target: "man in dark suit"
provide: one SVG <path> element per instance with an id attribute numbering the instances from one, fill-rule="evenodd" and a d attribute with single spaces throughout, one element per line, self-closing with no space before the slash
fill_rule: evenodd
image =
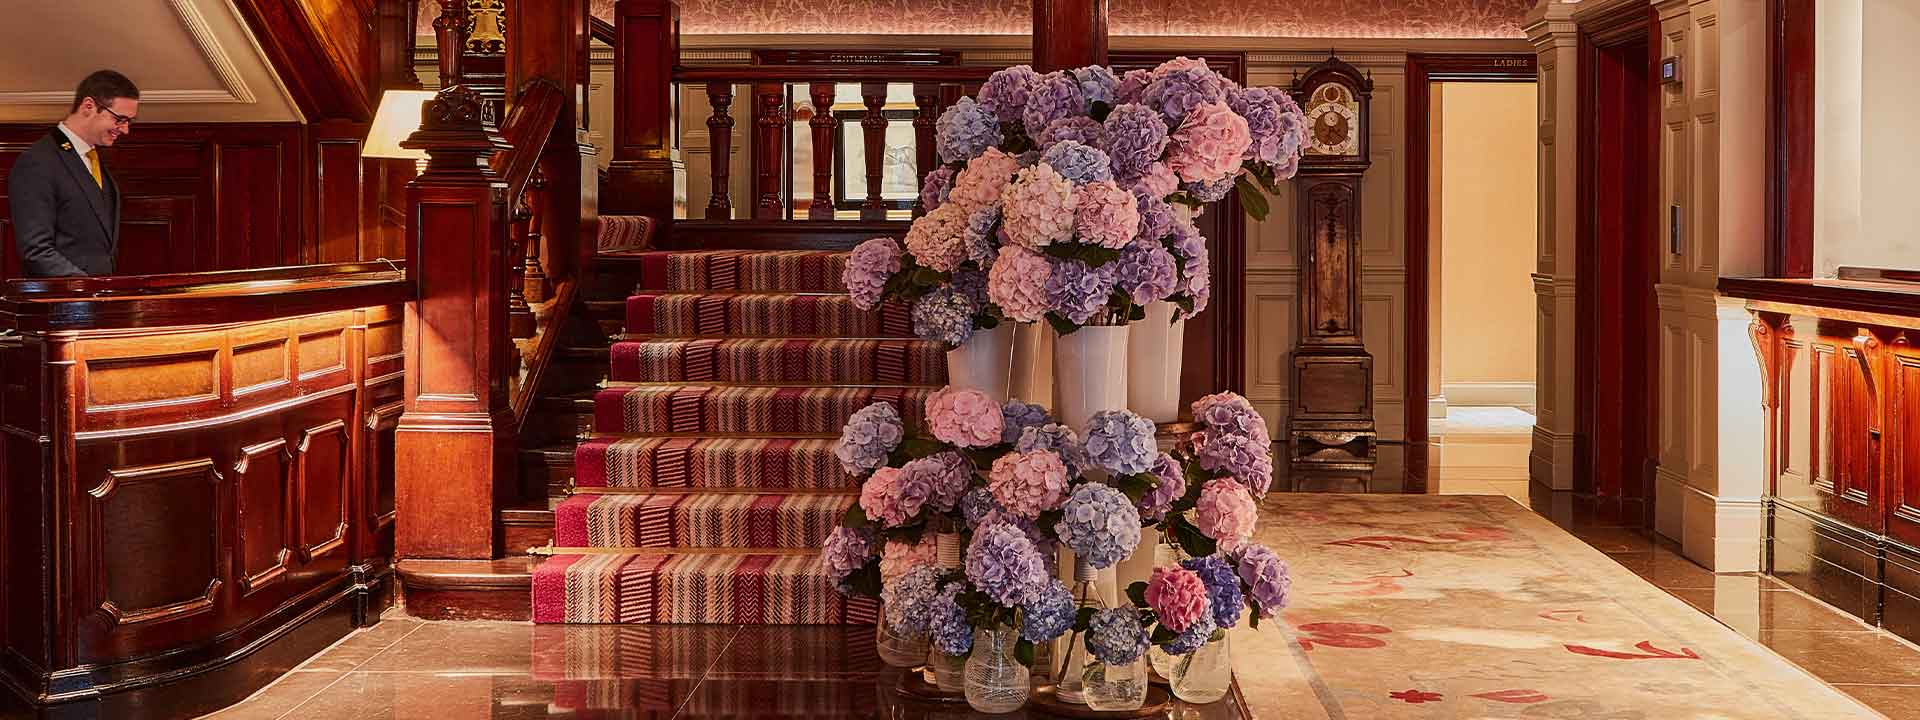
<path id="1" fill-rule="evenodd" d="M 138 111 L 139 90 L 124 75 L 107 69 L 90 75 L 79 84 L 68 116 L 19 156 L 9 175 L 8 191 L 15 242 L 25 274 L 31 277 L 110 275 L 114 272 L 120 210 L 120 194 L 97 149 L 110 146 L 129 133 Z"/>

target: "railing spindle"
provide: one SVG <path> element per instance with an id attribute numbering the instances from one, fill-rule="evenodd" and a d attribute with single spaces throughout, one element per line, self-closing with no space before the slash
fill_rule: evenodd
<path id="1" fill-rule="evenodd" d="M 935 143 L 935 127 L 940 101 L 940 87 L 937 83 L 921 82 L 914 84 L 913 88 L 916 110 L 913 126 L 915 131 L 916 161 L 916 190 L 921 181 L 939 166 Z M 916 193 L 914 215 L 919 216 L 926 212 Z"/>
<path id="2" fill-rule="evenodd" d="M 535 319 L 530 306 L 524 295 L 525 247 L 531 243 L 531 238 L 539 232 L 535 229 L 540 219 L 536 207 L 538 199 L 530 190 L 516 200 L 511 225 L 508 252 L 503 260 L 508 264 L 508 321 L 509 337 L 516 339 L 532 338 L 535 330 Z"/>
<path id="3" fill-rule="evenodd" d="M 734 124 L 730 109 L 733 98 L 733 88 L 730 82 L 709 82 L 705 88 L 713 111 L 707 121 L 709 132 L 711 190 L 706 215 L 707 219 L 730 219 L 732 214 L 729 187 L 732 135 Z"/>
<path id="4" fill-rule="evenodd" d="M 812 129 L 813 183 L 812 203 L 807 217 L 814 220 L 831 220 L 836 216 L 831 185 L 833 171 L 838 161 L 836 135 L 840 125 L 838 119 L 833 116 L 831 108 L 835 95 L 835 84 L 830 82 L 814 82 L 809 86 L 814 115 L 810 123 Z"/>
<path id="5" fill-rule="evenodd" d="M 547 208 L 554 198 L 546 192 L 548 183 L 544 172 L 537 169 L 529 182 L 529 192 L 534 196 L 536 217 L 530 222 L 522 269 L 523 279 L 521 284 L 524 301 L 530 304 L 546 302 L 550 291 L 548 280 L 541 258 L 544 234 L 541 228 L 546 216 L 539 208 Z"/>
<path id="6" fill-rule="evenodd" d="M 754 99 L 754 134 L 751 147 L 754 172 L 754 218 L 766 220 L 778 220 L 786 218 L 785 193 L 783 188 L 788 151 L 786 139 L 788 122 L 786 110 L 786 87 L 784 83 L 755 83 L 753 87 Z"/>
<path id="7" fill-rule="evenodd" d="M 861 215 L 862 220 L 885 220 L 887 208 L 882 196 L 882 187 L 885 156 L 885 134 L 889 123 L 884 113 L 888 85 L 883 82 L 866 82 L 861 84 L 862 97 L 867 113 L 862 122 L 867 176 L 867 199 L 862 206 Z"/>

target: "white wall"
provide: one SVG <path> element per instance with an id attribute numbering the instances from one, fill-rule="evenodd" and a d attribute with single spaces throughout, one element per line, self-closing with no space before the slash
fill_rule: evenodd
<path id="1" fill-rule="evenodd" d="M 1448 406 L 1483 405 L 1532 406 L 1535 375 L 1533 284 L 1536 207 L 1516 200 L 1532 197 L 1537 185 L 1535 138 L 1537 123 L 1537 86 L 1533 83 L 1466 83 L 1437 83 L 1433 94 L 1444 97 L 1439 117 L 1441 158 L 1436 175 L 1439 192 L 1440 335 L 1445 341 L 1438 343 L 1441 381 Z"/>
<path id="2" fill-rule="evenodd" d="M 1909 0 L 1823 0 L 1816 4 L 1815 93 L 1815 272 L 1822 277 L 1832 277 L 1840 266 L 1920 268 L 1920 241 L 1915 241 L 1913 229 L 1920 226 L 1920 204 L 1912 199 L 1920 184 L 1920 133 L 1914 132 L 1914 118 L 1920 115 L 1920 75 L 1914 68 L 1920 60 L 1920 4 Z"/>

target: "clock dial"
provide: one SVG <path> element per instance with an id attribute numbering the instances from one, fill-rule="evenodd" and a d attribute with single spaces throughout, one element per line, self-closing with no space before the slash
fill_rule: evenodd
<path id="1" fill-rule="evenodd" d="M 1358 141 L 1360 129 L 1358 125 L 1358 107 L 1338 102 L 1322 102 L 1312 106 L 1306 113 L 1310 128 L 1309 141 L 1306 153 L 1325 156 L 1349 156 L 1358 154 Z"/>

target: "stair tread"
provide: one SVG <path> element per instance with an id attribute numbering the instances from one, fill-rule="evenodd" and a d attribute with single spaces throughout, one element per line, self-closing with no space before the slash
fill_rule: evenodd
<path id="1" fill-rule="evenodd" d="M 879 401 L 893 405 L 908 423 L 917 423 L 922 416 L 925 401 L 935 390 L 929 387 L 884 386 L 872 387 L 767 387 L 688 384 L 609 387 L 598 392 L 594 399 L 595 427 L 597 431 L 625 433 L 790 433 L 837 434 L 852 414 Z"/>
<path id="2" fill-rule="evenodd" d="M 914 336 L 909 306 L 889 302 L 874 310 L 860 309 L 847 294 L 783 292 L 698 292 L 640 292 L 628 297 L 624 314 L 624 331 L 631 334 L 694 337 L 740 336 L 745 337 L 866 337 L 909 338 Z"/>
<path id="3" fill-rule="evenodd" d="M 829 383 L 862 382 L 943 384 L 946 379 L 945 344 L 917 339 L 853 340 L 834 338 L 696 339 L 682 338 L 616 342 L 609 352 L 610 376 L 616 380 L 657 381 L 808 381 Z"/>
<path id="4" fill-rule="evenodd" d="M 555 545 L 562 547 L 677 549 L 702 548 L 778 548 L 811 549 L 819 547 L 857 497 L 848 493 L 822 494 L 786 494 L 775 491 L 758 493 L 675 493 L 577 494 L 554 509 Z"/>
<path id="5" fill-rule="evenodd" d="M 558 555 L 547 558 L 535 568 L 532 578 L 534 622 L 717 624 L 872 624 L 877 616 L 877 599 L 841 597 L 815 553 L 776 554 L 747 552 L 739 553 L 691 553 Z"/>
<path id="6" fill-rule="evenodd" d="M 843 470 L 834 456 L 835 438 L 704 437 L 595 437 L 579 444 L 575 450 L 575 483 L 579 487 L 712 489 L 741 489 L 752 488 L 808 490 L 858 487 L 854 479 Z"/>
<path id="7" fill-rule="evenodd" d="M 849 252 L 833 250 L 767 250 L 710 249 L 706 250 L 638 250 L 598 254 L 593 263 L 603 273 L 629 276 L 637 273 L 634 286 L 649 289 L 703 291 L 750 290 L 785 290 L 845 292 L 843 276 Z"/>

